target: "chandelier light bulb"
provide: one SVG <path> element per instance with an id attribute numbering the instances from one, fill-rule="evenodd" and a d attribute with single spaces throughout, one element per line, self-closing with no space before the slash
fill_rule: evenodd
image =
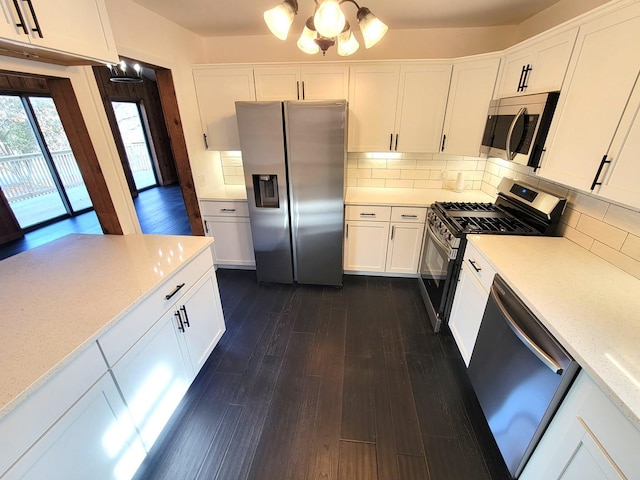
<path id="1" fill-rule="evenodd" d="M 335 37 L 343 31 L 346 21 L 345 17 L 337 0 L 324 0 L 318 6 L 314 18 L 314 22 L 317 32 L 322 36 L 329 38 Z"/>
<path id="2" fill-rule="evenodd" d="M 359 48 L 359 44 L 352 31 L 350 30 L 348 21 L 345 30 L 337 37 L 337 51 L 338 55 L 343 56 L 347 56 L 351 55 L 356 52 Z"/>
<path id="3" fill-rule="evenodd" d="M 361 7 L 357 13 L 357 17 L 364 40 L 366 49 L 370 48 L 376 44 L 386 34 L 388 27 L 382 22 L 366 7 Z"/>
<path id="4" fill-rule="evenodd" d="M 282 40 L 286 40 L 288 35 L 289 30 L 297 13 L 298 7 L 296 0 L 286 0 L 279 5 L 271 9 L 264 12 L 264 20 L 271 32 L 278 38 Z"/>
<path id="5" fill-rule="evenodd" d="M 307 21 L 302 33 L 297 42 L 298 48 L 305 53 L 310 54 L 315 54 L 319 52 L 320 48 L 315 41 L 317 37 L 317 33 L 314 28 L 313 17 L 310 17 Z"/>

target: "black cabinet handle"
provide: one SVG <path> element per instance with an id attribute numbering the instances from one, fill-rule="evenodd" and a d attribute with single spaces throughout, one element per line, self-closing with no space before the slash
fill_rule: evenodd
<path id="1" fill-rule="evenodd" d="M 399 134 L 396 134 L 395 145 L 395 151 L 399 150 L 398 149 L 398 144 Z"/>
<path id="2" fill-rule="evenodd" d="M 205 133 L 203 133 L 203 137 L 205 148 L 206 149 L 210 148 L 209 147 L 207 139 L 207 134 Z"/>
<path id="3" fill-rule="evenodd" d="M 345 238 L 348 239 L 349 228 L 349 224 L 346 224 L 345 233 Z"/>
<path id="4" fill-rule="evenodd" d="M 446 139 L 446 134 L 444 134 L 442 139 L 441 150 L 442 151 L 446 150 L 445 149 Z"/>
<path id="5" fill-rule="evenodd" d="M 297 98 L 299 101 L 300 99 L 300 82 L 298 81 L 296 81 Z"/>
<path id="6" fill-rule="evenodd" d="M 603 183 L 598 181 L 598 180 L 600 176 L 605 165 L 611 163 L 611 160 L 607 160 L 607 155 L 605 154 L 602 159 L 594 179 L 591 186 L 590 190 L 594 190 L 596 186 L 601 185 Z"/>
<path id="7" fill-rule="evenodd" d="M 34 22 L 35 28 L 32 28 L 32 31 L 38 33 L 39 37 L 43 38 L 42 30 L 41 30 L 38 19 L 36 14 L 31 0 L 22 0 L 27 3 Z"/>
<path id="8" fill-rule="evenodd" d="M 166 295 L 165 294 L 165 299 L 168 300 L 172 298 L 179 290 L 185 286 L 185 283 L 181 283 L 175 287 L 173 291 Z"/>
<path id="9" fill-rule="evenodd" d="M 390 239 L 393 240 L 394 240 L 395 232 L 395 225 L 393 225 L 391 231 L 391 235 Z"/>
<path id="10" fill-rule="evenodd" d="M 477 265 L 476 261 L 469 259 L 469 262 L 476 272 L 480 272 L 482 269 L 481 267 L 477 266 Z"/>
<path id="11" fill-rule="evenodd" d="M 306 82 L 302 81 L 302 99 L 304 100 L 306 99 L 305 90 L 305 83 Z"/>
<path id="12" fill-rule="evenodd" d="M 208 225 L 208 221 L 206 219 L 204 222 L 205 229 L 205 233 L 209 233 Z"/>
<path id="13" fill-rule="evenodd" d="M 524 91 L 528 86 L 528 78 L 529 74 L 532 70 L 532 66 L 529 64 L 525 65 L 523 65 L 518 85 L 517 91 L 520 92 Z"/>
<path id="14" fill-rule="evenodd" d="M 517 91 L 518 92 L 524 91 L 523 90 L 524 88 L 523 87 L 525 72 L 526 66 L 523 65 L 522 68 L 521 73 L 518 84 Z"/>
<path id="15" fill-rule="evenodd" d="M 389 150 L 391 151 L 392 150 L 393 138 L 393 133 L 391 133 L 390 136 Z"/>
<path id="16" fill-rule="evenodd" d="M 183 323 L 179 312 L 174 312 L 174 316 L 176 317 L 177 321 L 178 329 L 182 332 L 184 333 L 185 331 L 184 325 Z"/>
<path id="17" fill-rule="evenodd" d="M 184 324 L 186 327 L 190 327 L 190 323 L 189 321 L 187 312 L 185 304 L 180 307 L 180 309 L 184 314 Z"/>
<path id="18" fill-rule="evenodd" d="M 23 30 L 24 34 L 28 35 L 29 34 L 22 12 L 18 3 L 18 0 L 13 0 L 13 3 L 17 13 L 19 21 L 19 23 L 15 23 L 16 27 L 24 29 Z"/>
<path id="19" fill-rule="evenodd" d="M 220 211 L 223 212 L 234 212 L 237 210 L 233 208 L 234 209 L 226 208 L 221 208 Z"/>

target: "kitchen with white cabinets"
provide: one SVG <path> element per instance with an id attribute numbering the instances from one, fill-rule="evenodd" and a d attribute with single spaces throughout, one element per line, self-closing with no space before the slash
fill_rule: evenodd
<path id="1" fill-rule="evenodd" d="M 115 0 L 75 9 L 73 15 L 95 20 L 82 25 L 74 40 L 48 30 L 54 15 L 33 1 L 45 38 L 23 38 L 11 22 L 1 29 L 2 44 L 23 55 L 41 55 L 72 64 L 74 59 L 116 61 L 117 54 L 139 56 L 176 69 L 178 102 L 184 114 L 186 135 L 205 233 L 211 237 L 182 259 L 188 284 L 160 307 L 152 304 L 156 296 L 169 296 L 180 283 L 175 264 L 144 293 L 133 299 L 92 332 L 8 393 L 0 422 L 0 435 L 17 435 L 1 466 L 17 477 L 63 468 L 58 453 L 72 437 L 88 448 L 79 454 L 93 464 L 113 467 L 116 460 L 91 457 L 98 427 L 108 427 L 115 418 L 133 433 L 125 441 L 133 459 L 144 457 L 168 416 L 147 431 L 144 413 L 135 410 L 137 391 L 159 358 L 166 360 L 174 388 L 168 406 L 175 407 L 225 329 L 214 268 L 250 269 L 255 265 L 246 199 L 238 185 L 225 185 L 220 152 L 239 150 L 235 100 L 304 100 L 348 99 L 350 107 L 348 153 L 346 170 L 344 272 L 360 276 L 417 277 L 425 225 L 425 208 L 435 201 L 493 201 L 500 178 L 509 176 L 569 198 L 561 229 L 564 238 L 540 239 L 477 236 L 467 248 L 449 325 L 465 364 L 470 360 L 494 271 L 502 275 L 583 368 L 520 478 L 584 478 L 586 471 L 595 478 L 635 478 L 640 468 L 633 453 L 640 444 L 639 361 L 635 348 L 638 332 L 633 319 L 640 275 L 640 225 L 637 155 L 640 137 L 637 38 L 638 1 L 617 0 L 505 50 L 447 58 L 372 57 L 350 61 L 292 61 L 209 64 L 205 48 L 186 70 L 180 61 L 165 58 L 158 47 L 135 46 L 136 33 L 128 19 L 152 12 L 128 0 Z M 561 92 L 539 171 L 478 155 L 478 149 L 491 99 L 549 91 Z M 50 67 L 59 75 L 72 68 L 94 139 L 107 121 L 87 106 L 94 87 L 79 72 L 81 67 Z M 36 403 L 51 388 L 66 391 L 56 408 Z M 37 70 L 26 60 L 10 60 L 12 69 Z M 216 312 L 217 323 L 199 324 L 204 312 Z M 114 166 L 107 163 L 104 174 L 117 184 Z M 113 150 L 108 140 L 99 139 L 100 154 Z M 99 26 L 106 9 L 117 21 Z M 12 2 L 1 3 L 5 16 L 14 14 Z M 34 410 L 32 428 L 21 429 Z M 120 216 L 127 212 L 115 193 Z M 165 25 L 155 13 L 150 25 Z M 556 270 L 566 264 L 570 273 Z M 55 364 L 56 374 L 45 374 Z"/>

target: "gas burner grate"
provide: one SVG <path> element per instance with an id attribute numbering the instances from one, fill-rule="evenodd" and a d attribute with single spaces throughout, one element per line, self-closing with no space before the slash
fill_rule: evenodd
<path id="1" fill-rule="evenodd" d="M 497 208 L 494 204 L 490 203 L 472 202 L 437 202 L 436 204 L 441 207 L 445 211 L 457 211 L 480 212 L 493 212 L 497 210 Z"/>
<path id="2" fill-rule="evenodd" d="M 455 220 L 459 225 L 463 231 L 471 233 L 516 233 L 520 234 L 527 233 L 535 233 L 534 229 L 515 218 L 506 218 L 502 217 L 498 218 L 484 217 L 457 217 Z"/>

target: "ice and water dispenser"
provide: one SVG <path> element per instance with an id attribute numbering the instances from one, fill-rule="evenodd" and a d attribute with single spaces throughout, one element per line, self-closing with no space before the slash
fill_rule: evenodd
<path id="1" fill-rule="evenodd" d="M 261 208 L 279 208 L 279 200 L 277 175 L 273 174 L 253 174 L 253 182 L 256 207 Z"/>

